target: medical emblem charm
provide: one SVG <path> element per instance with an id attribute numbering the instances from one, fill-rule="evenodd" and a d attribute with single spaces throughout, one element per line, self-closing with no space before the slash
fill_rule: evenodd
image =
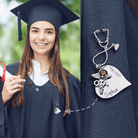
<path id="1" fill-rule="evenodd" d="M 102 42 L 99 40 L 96 34 L 100 32 L 100 30 L 96 30 L 94 33 L 95 36 L 99 44 L 104 50 L 101 52 L 95 55 L 92 60 L 93 64 L 95 64 L 97 69 L 99 69 L 98 73 L 92 74 L 91 75 L 96 79 L 94 82 L 96 94 L 100 97 L 104 99 L 110 98 L 114 96 L 120 92 L 122 90 L 131 85 L 131 83 L 125 79 L 125 78 L 119 70 L 113 66 L 109 65 L 105 65 L 108 59 L 108 53 L 107 51 L 113 47 L 116 51 L 119 47 L 119 44 L 112 44 L 108 49 L 109 39 L 109 30 L 107 29 L 103 29 L 103 32 L 107 32 L 107 34 L 106 41 Z M 106 54 L 106 60 L 101 64 L 96 64 L 94 60 L 95 60 L 96 57 L 105 52 Z M 105 44 L 104 46 L 102 45 Z"/>
<path id="2" fill-rule="evenodd" d="M 54 101 L 54 113 L 57 114 L 58 114 L 62 111 L 58 108 L 56 107 L 60 104 L 56 102 L 58 101 Z"/>

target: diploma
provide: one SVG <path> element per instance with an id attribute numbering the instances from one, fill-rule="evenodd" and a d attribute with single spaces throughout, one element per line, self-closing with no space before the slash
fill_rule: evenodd
<path id="1" fill-rule="evenodd" d="M 5 80 L 6 80 L 12 76 L 12 74 L 11 74 L 7 71 L 6 70 L 5 76 Z M 2 78 L 3 74 L 3 69 L 0 65 L 0 75 Z"/>

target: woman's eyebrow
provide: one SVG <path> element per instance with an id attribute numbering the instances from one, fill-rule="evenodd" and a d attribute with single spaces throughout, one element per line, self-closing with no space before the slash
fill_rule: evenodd
<path id="1" fill-rule="evenodd" d="M 38 29 L 40 28 L 34 27 L 30 28 L 33 29 Z"/>
<path id="2" fill-rule="evenodd" d="M 44 30 L 55 30 L 52 28 L 47 28 Z M 30 29 L 40 29 L 37 27 L 33 27 Z"/>
<path id="3" fill-rule="evenodd" d="M 52 28 L 47 28 L 44 30 L 55 30 Z"/>

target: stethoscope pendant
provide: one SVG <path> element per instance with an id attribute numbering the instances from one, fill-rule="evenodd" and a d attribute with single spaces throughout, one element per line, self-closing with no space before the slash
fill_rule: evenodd
<path id="1" fill-rule="evenodd" d="M 62 111 L 58 108 L 56 107 L 60 104 L 56 102 L 58 101 L 54 101 L 54 113 L 57 114 L 58 114 Z"/>
<path id="2" fill-rule="evenodd" d="M 92 74 L 92 77 L 96 78 L 94 79 L 99 79 L 94 81 L 95 89 L 97 95 L 102 98 L 105 99 L 111 98 L 118 94 L 120 91 L 131 85 L 131 83 L 127 80 L 126 79 L 118 69 L 113 66 L 109 65 L 104 65 L 106 66 L 102 66 L 99 70 L 98 73 Z"/>
<path id="3" fill-rule="evenodd" d="M 97 69 L 99 69 L 98 73 L 92 74 L 91 73 L 92 77 L 96 78 L 97 80 L 94 81 L 95 89 L 97 95 L 102 98 L 105 99 L 113 97 L 119 93 L 122 90 L 131 85 L 132 84 L 128 81 L 126 79 L 118 69 L 113 66 L 109 65 L 105 65 L 108 59 L 108 50 L 110 50 L 112 48 L 117 51 L 119 47 L 119 44 L 113 44 L 109 47 L 108 48 L 109 40 L 109 30 L 107 29 L 102 29 L 102 31 L 107 33 L 107 35 L 106 40 L 102 42 L 97 36 L 97 33 L 101 32 L 99 31 L 101 30 L 96 30 L 94 33 L 95 36 L 98 42 L 100 47 L 104 49 L 104 50 L 95 55 L 92 60 L 93 64 L 95 64 Z M 103 53 L 107 54 L 106 55 L 106 58 L 104 62 L 101 64 L 96 64 L 95 59 L 98 56 Z"/>

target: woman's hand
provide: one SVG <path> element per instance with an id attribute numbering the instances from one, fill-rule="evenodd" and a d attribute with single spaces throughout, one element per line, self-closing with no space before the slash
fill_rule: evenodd
<path id="1" fill-rule="evenodd" d="M 3 104 L 4 104 L 8 103 L 6 102 L 10 100 L 14 93 L 15 93 L 19 91 L 23 88 L 23 87 L 24 86 L 17 83 L 25 82 L 25 79 L 21 79 L 21 78 L 20 74 L 19 76 L 12 76 L 4 82 L 4 84 L 2 92 L 2 96 Z"/>

